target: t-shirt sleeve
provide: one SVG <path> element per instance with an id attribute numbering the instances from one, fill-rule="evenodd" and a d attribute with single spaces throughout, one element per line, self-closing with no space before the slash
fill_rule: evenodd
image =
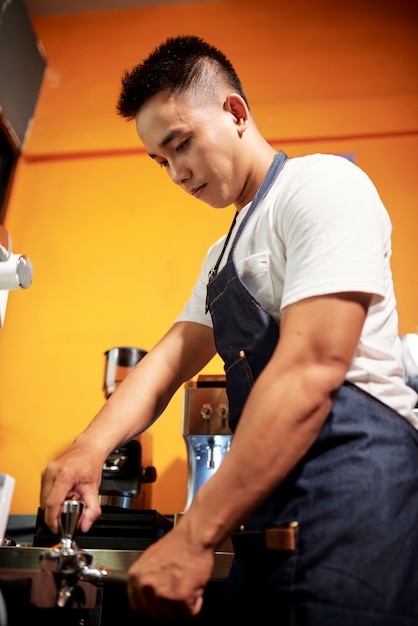
<path id="1" fill-rule="evenodd" d="M 389 263 L 391 226 L 389 217 L 371 180 L 361 169 L 343 157 L 325 155 L 310 167 L 302 179 L 289 186 L 289 194 L 282 204 L 285 208 L 280 217 L 279 229 L 286 246 L 286 267 L 283 289 L 282 308 L 304 298 L 338 292 L 359 291 L 384 296 L 386 290 L 385 279 L 385 264 Z"/>

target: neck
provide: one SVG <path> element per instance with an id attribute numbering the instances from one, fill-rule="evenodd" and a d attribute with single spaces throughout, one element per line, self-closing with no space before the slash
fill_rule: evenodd
<path id="1" fill-rule="evenodd" d="M 252 161 L 249 174 L 246 180 L 241 195 L 235 203 L 237 213 L 253 199 L 261 185 L 272 163 L 274 156 L 278 153 L 270 145 L 266 143 L 263 150 L 255 152 Z"/>

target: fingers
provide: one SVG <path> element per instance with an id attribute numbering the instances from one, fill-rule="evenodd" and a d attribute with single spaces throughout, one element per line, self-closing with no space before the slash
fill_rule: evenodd
<path id="1" fill-rule="evenodd" d="M 82 532 L 88 532 L 94 522 L 101 514 L 101 508 L 98 501 L 98 491 L 87 491 L 83 493 L 82 498 L 81 498 L 84 504 L 83 512 L 80 521 L 79 526 Z"/>
<path id="2" fill-rule="evenodd" d="M 127 589 L 130 606 L 135 611 L 141 611 L 151 618 L 164 620 L 168 622 L 187 620 L 198 615 L 203 605 L 204 591 L 213 569 L 214 554 L 212 549 L 207 547 L 203 548 L 190 545 L 189 534 L 181 531 L 181 523 L 146 549 L 142 555 L 128 568 L 128 582 Z"/>
<path id="3" fill-rule="evenodd" d="M 132 610 L 139 612 L 144 612 L 147 616 L 153 620 L 163 620 L 168 623 L 175 623 L 193 618 L 201 611 L 204 596 L 200 595 L 191 601 L 167 599 L 167 598 L 158 596 L 155 590 L 150 586 L 143 585 L 139 587 L 130 579 L 127 586 L 129 604 Z"/>
<path id="4" fill-rule="evenodd" d="M 74 497 L 83 502 L 83 510 L 79 522 L 79 526 L 83 532 L 88 532 L 94 522 L 101 513 L 101 509 L 98 500 L 98 486 L 95 481 L 90 478 L 84 483 L 78 483 L 70 471 L 67 473 L 60 468 L 56 468 L 52 462 L 43 472 L 41 476 L 41 492 L 40 497 L 41 507 L 44 511 L 44 521 L 51 531 L 57 534 L 60 528 L 60 518 L 63 501 Z"/>
<path id="5" fill-rule="evenodd" d="M 44 511 L 44 520 L 47 526 L 56 534 L 59 532 L 60 524 L 60 518 L 62 503 L 68 496 L 67 486 L 57 483 L 53 474 L 46 469 L 42 474 L 40 502 L 41 507 Z"/>

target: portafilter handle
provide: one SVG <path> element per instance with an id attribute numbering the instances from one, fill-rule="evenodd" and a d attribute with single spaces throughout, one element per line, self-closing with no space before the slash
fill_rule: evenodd
<path id="1" fill-rule="evenodd" d="M 68 544 L 70 548 L 77 529 L 79 520 L 83 510 L 83 504 L 80 500 L 72 499 L 70 500 L 65 500 L 63 503 L 60 519 L 60 525 L 61 539 L 63 544 Z"/>

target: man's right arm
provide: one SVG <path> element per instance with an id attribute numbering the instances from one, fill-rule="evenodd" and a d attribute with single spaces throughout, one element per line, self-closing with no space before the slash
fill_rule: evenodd
<path id="1" fill-rule="evenodd" d="M 162 413 L 175 392 L 183 383 L 196 375 L 216 353 L 211 327 L 189 322 L 180 322 L 175 324 L 157 344 L 129 373 L 83 432 L 78 435 L 72 445 L 57 458 L 49 463 L 42 473 L 40 503 L 45 512 L 45 522 L 53 532 L 58 532 L 58 524 L 62 502 L 67 498 L 74 497 L 84 502 L 83 513 L 80 519 L 80 529 L 86 533 L 100 513 L 98 497 L 103 464 L 109 453 L 119 445 L 130 440 L 148 428 Z"/>

